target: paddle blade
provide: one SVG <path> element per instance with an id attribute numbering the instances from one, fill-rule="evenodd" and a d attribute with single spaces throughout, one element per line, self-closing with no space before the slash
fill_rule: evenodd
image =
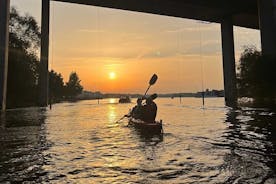
<path id="1" fill-rule="evenodd" d="M 153 100 L 154 100 L 159 96 L 155 93 L 151 95 L 150 94 L 150 98 Z"/>
<path id="2" fill-rule="evenodd" d="M 156 80 L 157 82 L 158 76 L 155 74 L 154 73 L 149 82 L 149 85 L 151 85 L 155 84 Z"/>

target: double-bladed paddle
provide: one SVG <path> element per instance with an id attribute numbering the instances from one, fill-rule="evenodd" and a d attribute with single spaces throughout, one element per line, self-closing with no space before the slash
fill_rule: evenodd
<path id="1" fill-rule="evenodd" d="M 143 97 L 145 97 L 147 93 L 151 86 L 155 84 L 158 78 L 159 77 L 155 74 L 154 73 L 149 82 L 149 85 Z M 128 117 L 128 115 L 124 115 L 124 116 L 120 118 L 120 119 L 115 122 L 116 123 L 117 123 L 126 117 Z M 153 100 L 154 99 L 157 98 L 157 94 L 156 93 L 150 96 Z"/>

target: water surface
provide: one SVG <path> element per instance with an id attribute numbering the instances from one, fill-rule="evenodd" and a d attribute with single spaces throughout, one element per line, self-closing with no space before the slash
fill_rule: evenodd
<path id="1" fill-rule="evenodd" d="M 109 99 L 101 100 L 99 104 L 94 100 L 71 103 L 65 103 L 55 104 L 52 109 L 30 108 L 11 110 L 1 115 L 0 134 L 0 182 L 7 183 L 21 182 L 32 183 L 153 183 L 266 183 L 276 183 L 276 153 L 275 149 L 276 141 L 276 114 L 267 109 L 245 108 L 234 110 L 224 107 L 224 98 L 206 98 L 206 106 L 202 108 L 201 99 L 195 98 L 182 98 L 182 104 L 178 99 L 160 98 L 156 100 L 158 107 L 158 119 L 162 119 L 164 123 L 164 135 L 145 135 L 132 128 L 127 126 L 127 119 L 116 123 L 134 104 L 118 104 L 118 99 Z"/>

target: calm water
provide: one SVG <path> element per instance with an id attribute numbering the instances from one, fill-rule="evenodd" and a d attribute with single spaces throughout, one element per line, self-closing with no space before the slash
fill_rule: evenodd
<path id="1" fill-rule="evenodd" d="M 101 100 L 99 105 L 94 101 L 83 101 L 75 103 L 67 103 L 55 104 L 52 110 L 45 109 L 31 108 L 8 111 L 4 117 L 2 113 L 0 128 L 0 183 L 32 182 L 37 183 L 144 183 L 152 184 L 161 183 L 276 183 L 276 115 L 271 111 L 264 109 L 245 108 L 234 111 L 224 107 L 224 98 L 210 98 L 206 100 L 206 107 L 202 110 L 201 99 L 193 98 L 183 98 L 181 105 L 178 99 L 156 99 L 158 106 L 158 119 L 163 119 L 165 134 L 152 136 L 142 135 L 134 129 L 126 126 L 127 120 L 115 123 L 124 114 L 135 104 L 118 104 L 116 99 Z"/>

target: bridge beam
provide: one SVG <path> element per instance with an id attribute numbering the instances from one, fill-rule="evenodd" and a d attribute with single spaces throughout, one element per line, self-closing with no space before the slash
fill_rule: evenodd
<path id="1" fill-rule="evenodd" d="M 237 95 L 236 78 L 235 61 L 234 44 L 233 27 L 232 18 L 225 18 L 221 23 L 221 30 L 222 44 L 223 64 L 224 85 L 225 97 L 225 102 L 226 106 L 232 107 L 236 107 L 237 103 Z"/>
<path id="2" fill-rule="evenodd" d="M 10 5 L 10 0 L 0 0 L 0 104 L 1 110 L 5 110 L 6 108 L 6 103 L 7 85 L 8 63 L 8 54 L 9 34 L 9 25 Z"/>
<path id="3" fill-rule="evenodd" d="M 259 16 L 259 23 L 261 38 L 262 53 L 265 55 L 269 56 L 274 57 L 276 58 L 276 0 L 259 0 L 258 2 Z"/>
<path id="4" fill-rule="evenodd" d="M 40 64 L 39 83 L 39 88 L 40 92 L 39 99 L 39 105 L 43 107 L 47 106 L 48 104 L 48 95 L 49 91 L 48 87 L 49 83 L 48 78 L 48 67 L 49 47 L 49 25 L 50 5 L 50 0 L 42 0 L 42 6 L 41 25 L 41 45 L 40 60 Z"/>

